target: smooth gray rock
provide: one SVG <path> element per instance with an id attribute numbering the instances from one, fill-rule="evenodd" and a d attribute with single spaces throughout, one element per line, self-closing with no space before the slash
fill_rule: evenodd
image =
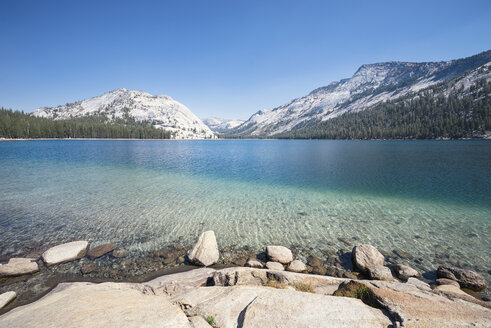
<path id="1" fill-rule="evenodd" d="M 391 317 L 402 323 L 400 327 L 443 328 L 470 327 L 488 327 L 491 320 L 491 311 L 488 305 L 468 295 L 447 292 L 450 297 L 443 291 L 436 291 L 422 289 L 410 283 L 391 282 L 381 281 L 370 281 L 370 283 L 376 285 L 378 288 L 372 290 L 378 302 L 387 310 L 391 313 Z M 408 281 L 413 281 L 418 279 L 410 277 Z M 445 287 L 456 287 L 447 285 Z"/>
<path id="2" fill-rule="evenodd" d="M 270 261 L 277 262 L 284 264 L 287 264 L 293 261 L 293 255 L 290 249 L 287 248 L 283 246 L 267 246 L 266 251 L 267 256 Z"/>
<path id="3" fill-rule="evenodd" d="M 456 281 L 451 279 L 444 278 L 440 278 L 435 280 L 438 285 L 452 285 L 458 287 L 456 288 L 460 288 L 460 284 Z"/>
<path id="4" fill-rule="evenodd" d="M 392 281 L 393 277 L 391 271 L 388 267 L 384 266 L 377 266 L 369 269 L 368 272 L 370 279 L 377 280 Z"/>
<path id="5" fill-rule="evenodd" d="M 4 307 L 14 299 L 15 299 L 16 295 L 16 292 L 12 291 L 10 291 L 0 294 L 0 309 L 2 309 Z"/>
<path id="6" fill-rule="evenodd" d="M 393 267 L 394 271 L 399 278 L 404 280 L 409 278 L 412 277 L 418 277 L 420 276 L 419 272 L 412 268 L 406 265 L 402 264 L 394 264 Z"/>
<path id="7" fill-rule="evenodd" d="M 19 276 L 17 275 L 30 274 L 39 271 L 38 265 L 35 261 L 35 259 L 27 258 L 11 258 L 7 264 L 0 264 L 0 277 Z"/>
<path id="8" fill-rule="evenodd" d="M 187 317 L 190 323 L 192 328 L 211 328 L 211 327 L 206 320 L 202 317 L 198 315 L 196 316 Z"/>
<path id="9" fill-rule="evenodd" d="M 146 287 L 151 288 L 156 295 L 163 295 L 173 296 L 185 292 L 189 289 L 193 289 L 207 284 L 208 279 L 211 279 L 216 270 L 209 268 L 200 268 L 193 270 L 161 276 L 143 284 Z"/>
<path id="10" fill-rule="evenodd" d="M 284 267 L 281 263 L 277 262 L 268 261 L 266 264 L 266 268 L 270 270 L 280 271 L 284 271 Z"/>
<path id="11" fill-rule="evenodd" d="M 81 257 L 85 256 L 88 246 L 88 241 L 75 241 L 55 246 L 49 249 L 42 254 L 43 261 L 45 262 L 47 266 L 70 261 L 81 258 Z"/>
<path id="12" fill-rule="evenodd" d="M 306 265 L 302 262 L 299 260 L 294 260 L 288 265 L 287 270 L 287 271 L 296 272 L 302 272 L 306 271 Z"/>
<path id="13" fill-rule="evenodd" d="M 354 264 L 357 269 L 364 273 L 368 273 L 368 269 L 384 265 L 384 256 L 374 247 L 370 245 L 365 244 L 363 245 L 359 245 L 354 247 L 352 251 L 352 259 Z"/>
<path id="14" fill-rule="evenodd" d="M 458 287 L 454 285 L 444 284 L 446 285 L 442 285 L 436 286 L 433 290 L 433 291 L 453 294 L 457 294 L 467 296 L 469 295 L 463 291 Z"/>
<path id="15" fill-rule="evenodd" d="M 217 262 L 219 258 L 219 252 L 217 243 L 215 235 L 213 231 L 204 231 L 200 236 L 197 242 L 194 246 L 188 253 L 188 257 L 189 261 L 197 265 L 205 266 L 209 266 Z"/>
<path id="16" fill-rule="evenodd" d="M 258 260 L 253 258 L 249 258 L 245 265 L 246 267 L 259 268 L 263 268 L 263 264 Z"/>
<path id="17" fill-rule="evenodd" d="M 279 289 L 256 286 L 236 286 L 234 287 L 202 287 L 191 291 L 187 294 L 172 299 L 189 313 L 200 313 L 203 317 L 214 316 L 217 327 L 241 327 L 245 328 L 256 327 L 266 328 L 273 327 L 386 327 L 392 323 L 389 319 L 381 310 L 369 307 L 356 298 L 339 297 L 301 292 L 290 289 Z"/>
<path id="18" fill-rule="evenodd" d="M 190 326 L 188 319 L 180 308 L 170 303 L 166 297 L 156 295 L 143 289 L 140 284 L 118 283 L 106 283 L 96 284 L 80 282 L 76 283 L 62 283 L 42 298 L 30 304 L 18 307 L 0 317 L 0 327 L 19 328 L 31 327 L 42 328 L 52 328 L 57 327 L 74 328 L 114 327 L 125 328 L 136 327 L 143 328 L 166 327 L 186 328 Z"/>
<path id="19" fill-rule="evenodd" d="M 479 274 L 473 271 L 449 266 L 440 266 L 437 270 L 437 278 L 445 278 L 457 281 L 462 288 L 468 288 L 472 290 L 479 291 L 487 288 L 485 279 Z"/>
<path id="20" fill-rule="evenodd" d="M 288 327 L 295 327 L 299 328 L 306 327 L 368 327 L 388 327 L 391 323 L 390 319 L 380 310 L 368 306 L 357 299 L 352 298 L 331 296 L 286 290 L 273 289 L 265 293 L 259 294 L 252 303 L 247 306 L 245 313 L 242 327 L 246 328 L 259 327 L 265 328 Z"/>
<path id="21" fill-rule="evenodd" d="M 428 291 L 431 291 L 431 288 L 429 284 L 423 281 L 413 277 L 409 277 L 407 281 L 408 284 L 411 284 L 419 288 L 420 289 Z"/>
<path id="22" fill-rule="evenodd" d="M 300 283 L 310 285 L 319 294 L 327 294 L 331 295 L 336 290 L 337 290 L 340 284 L 350 280 L 345 278 L 341 278 L 298 273 L 285 271 L 275 271 L 266 269 L 259 269 L 243 267 L 237 267 L 235 268 L 229 268 L 218 270 L 212 276 L 214 286 L 226 286 L 247 285 L 262 286 L 270 280 L 275 280 L 282 283 L 289 284 L 295 284 Z"/>

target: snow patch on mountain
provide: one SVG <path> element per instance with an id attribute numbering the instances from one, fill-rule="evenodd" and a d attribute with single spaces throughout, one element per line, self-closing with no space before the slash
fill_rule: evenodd
<path id="1" fill-rule="evenodd" d="M 173 137 L 177 139 L 189 139 L 216 138 L 215 134 L 195 115 L 184 105 L 165 95 L 152 95 L 146 92 L 121 88 L 116 90 L 105 93 L 100 96 L 68 104 L 55 107 L 44 107 L 37 110 L 32 114 L 35 116 L 58 120 L 96 115 L 101 115 L 106 117 L 110 121 L 127 116 L 134 118 L 137 121 L 150 121 L 155 127 L 164 129 L 173 133 Z"/>
<path id="2" fill-rule="evenodd" d="M 244 120 L 231 119 L 227 119 L 221 118 L 214 117 L 210 118 L 206 118 L 202 119 L 203 123 L 208 126 L 211 130 L 217 133 L 223 133 L 235 128 L 245 122 Z"/>
<path id="3" fill-rule="evenodd" d="M 356 112 L 368 109 L 378 103 L 399 98 L 409 93 L 418 91 L 440 82 L 454 77 L 464 72 L 472 70 L 491 61 L 491 50 L 468 58 L 449 61 L 420 63 L 400 62 L 390 62 L 362 65 L 351 78 L 333 82 L 325 87 L 318 88 L 306 96 L 295 99 L 290 102 L 271 110 L 261 110 L 251 116 L 247 121 L 228 132 L 230 134 L 264 136 L 268 136 L 324 121 L 352 111 Z"/>

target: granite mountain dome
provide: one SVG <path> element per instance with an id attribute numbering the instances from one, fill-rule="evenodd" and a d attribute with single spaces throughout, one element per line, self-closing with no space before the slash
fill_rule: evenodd
<path id="1" fill-rule="evenodd" d="M 106 118 L 109 122 L 119 119 L 131 118 L 137 121 L 150 121 L 156 128 L 161 128 L 173 133 L 174 138 L 181 139 L 215 138 L 214 133 L 195 115 L 184 105 L 165 95 L 152 95 L 146 92 L 121 88 L 113 91 L 108 92 L 96 97 L 76 102 L 49 108 L 45 107 L 37 109 L 32 115 L 57 120 L 95 116 L 101 116 Z"/>

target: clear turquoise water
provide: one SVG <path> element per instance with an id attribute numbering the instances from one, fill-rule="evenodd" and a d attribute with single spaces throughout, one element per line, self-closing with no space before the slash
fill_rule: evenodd
<path id="1" fill-rule="evenodd" d="M 423 271 L 437 269 L 436 254 L 441 253 L 448 255 L 447 261 L 477 270 L 489 280 L 491 237 L 491 142 L 483 141 L 315 141 L 267 140 L 167 141 L 60 140 L 0 142 L 0 255 L 22 254 L 30 242 L 45 246 L 78 239 L 88 239 L 94 243 L 113 242 L 137 254 L 159 249 L 177 241 L 190 245 L 203 230 L 212 228 L 216 233 L 220 248 L 248 246 L 261 251 L 267 244 L 280 244 L 314 253 L 326 249 L 350 248 L 357 243 L 370 243 L 382 250 L 400 249 L 412 253 L 417 262 L 405 261 Z M 340 241 L 341 236 L 353 244 L 347 245 Z"/>

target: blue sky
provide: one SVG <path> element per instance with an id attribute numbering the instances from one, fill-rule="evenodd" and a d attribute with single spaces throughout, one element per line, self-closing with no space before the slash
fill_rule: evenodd
<path id="1" fill-rule="evenodd" d="M 154 94 L 166 94 L 188 106 L 199 117 L 213 116 L 245 119 L 258 110 L 273 108 L 336 80 L 349 77 L 364 63 L 388 61 L 436 61 L 465 57 L 491 49 L 491 1 L 278 1 L 120 1 L 47 1 L 0 0 L 0 106 L 31 112 L 40 106 L 53 106 L 92 97 L 117 88 L 139 89 Z"/>

